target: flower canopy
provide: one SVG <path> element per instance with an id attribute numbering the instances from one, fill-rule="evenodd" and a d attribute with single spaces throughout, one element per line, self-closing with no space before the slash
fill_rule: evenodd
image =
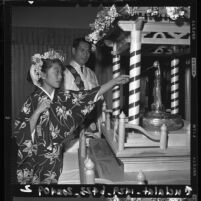
<path id="1" fill-rule="evenodd" d="M 86 38 L 90 43 L 91 41 L 94 45 L 95 44 L 107 35 L 108 31 L 116 26 L 117 26 L 117 22 L 120 20 L 135 20 L 139 17 L 145 17 L 145 21 L 148 17 L 149 19 L 152 18 L 156 21 L 159 21 L 163 19 L 171 21 L 175 21 L 178 24 L 184 21 L 188 21 L 190 17 L 190 7 L 131 7 L 127 4 L 126 6 L 117 9 L 114 5 L 110 7 L 105 7 L 97 13 L 97 17 L 93 23 L 89 25 L 92 31 Z"/>

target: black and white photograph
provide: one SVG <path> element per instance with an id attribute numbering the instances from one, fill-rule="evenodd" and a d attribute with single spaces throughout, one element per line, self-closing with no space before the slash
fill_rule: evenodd
<path id="1" fill-rule="evenodd" d="M 63 0 L 53 1 L 3 1 L 3 11 L 5 74 L 8 78 L 4 83 L 4 104 L 5 108 L 4 117 L 6 128 L 4 144 L 6 167 L 6 186 L 24 186 L 27 191 L 33 186 L 33 190 L 38 186 L 73 186 L 77 188 L 87 185 L 126 186 L 160 186 L 163 190 L 167 186 L 182 186 L 181 198 L 173 194 L 171 198 L 158 198 L 171 201 L 197 200 L 197 146 L 197 110 L 196 39 L 196 22 L 195 1 L 175 4 L 159 3 L 153 2 L 153 5 L 129 1 L 90 1 L 84 2 Z M 119 198 L 115 195 L 110 198 L 94 198 L 95 200 L 158 200 L 153 198 L 137 198 L 131 197 Z M 29 198 L 35 200 L 72 200 L 78 200 L 82 198 L 46 198 L 45 195 L 50 196 L 45 189 L 41 190 L 43 198 Z M 27 197 L 11 195 L 13 201 L 30 199 Z M 91 198 L 83 198 L 85 200 L 94 200 Z"/>

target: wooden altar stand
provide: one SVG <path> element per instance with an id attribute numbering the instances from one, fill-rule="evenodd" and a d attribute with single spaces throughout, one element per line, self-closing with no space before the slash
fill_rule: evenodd
<path id="1" fill-rule="evenodd" d="M 164 150 L 156 146 L 139 148 L 139 147 L 134 148 L 132 147 L 126 147 L 121 151 L 119 151 L 118 146 L 118 141 L 114 142 L 114 131 L 112 125 L 110 130 L 107 130 L 104 123 L 101 128 L 105 138 L 97 139 L 90 139 L 89 147 L 87 148 L 82 142 L 79 151 L 79 160 L 80 176 L 81 184 L 92 184 L 96 183 L 113 184 L 139 184 L 139 173 L 142 172 L 145 179 L 144 184 L 157 184 L 166 185 L 170 184 L 179 185 L 190 185 L 190 151 L 189 147 L 184 144 L 180 143 L 181 146 L 176 146 L 173 144 Z M 93 164 L 90 171 L 93 169 L 94 179 L 93 181 L 87 181 L 86 174 L 86 158 L 90 158 Z M 189 138 L 186 138 L 186 143 L 189 144 Z M 181 131 L 185 131 L 185 126 Z M 84 143 L 86 139 L 82 139 Z M 182 137 L 185 138 L 185 133 Z M 173 135 L 175 134 L 173 131 Z"/>
<path id="2" fill-rule="evenodd" d="M 113 88 L 113 106 L 112 110 L 107 108 L 106 105 L 103 109 L 101 130 L 104 136 L 104 139 L 91 139 L 87 154 L 87 158 L 90 158 L 89 169 L 89 176 L 94 175 L 93 182 L 87 179 L 86 157 L 82 155 L 86 151 L 80 150 L 79 156 L 81 183 L 102 183 L 123 184 L 157 184 L 190 185 L 190 124 L 189 120 L 190 107 L 186 104 L 185 113 L 184 127 L 176 131 L 169 131 L 165 123 L 161 125 L 160 130 L 156 132 L 152 132 L 141 127 L 140 122 L 140 113 L 139 109 L 140 97 L 141 50 L 141 44 L 149 44 L 179 46 L 190 46 L 190 27 L 187 23 L 180 27 L 172 23 L 162 20 L 162 22 L 148 21 L 144 24 L 143 17 L 139 18 L 135 21 L 119 21 L 118 25 L 121 29 L 120 35 L 114 38 L 112 34 L 105 38 L 105 44 L 113 48 L 113 78 L 119 75 L 120 69 L 120 54 L 124 51 L 127 44 L 130 43 L 130 62 L 129 73 L 130 77 L 129 88 L 129 102 L 128 117 L 120 115 L 120 90 L 117 86 Z M 176 57 L 179 55 L 175 49 L 171 57 L 171 70 L 172 76 L 171 81 L 172 85 L 171 92 L 171 114 L 175 115 L 179 114 L 179 105 L 178 96 L 179 87 L 177 83 L 179 81 L 178 72 L 179 68 L 178 65 L 179 61 Z M 189 71 L 185 71 L 185 98 L 187 103 L 190 98 L 190 83 L 189 85 L 190 76 Z M 115 122 L 111 117 L 115 117 Z M 130 34 L 124 34 L 126 32 Z"/>
<path id="3" fill-rule="evenodd" d="M 117 158 L 115 156 L 109 145 L 105 139 L 92 139 L 94 140 L 90 140 L 90 156 L 94 162 L 95 164 L 96 178 L 100 178 L 111 181 L 111 183 L 116 184 L 138 184 L 137 177 L 138 173 L 139 174 L 138 170 L 131 172 L 124 172 L 123 163 Z M 148 171 L 144 172 L 146 177 L 146 180 L 147 184 L 177 184 L 175 185 L 184 184 L 189 185 L 190 183 L 190 171 L 188 170 L 165 170 L 163 171 Z M 154 164 L 154 160 L 153 158 L 153 162 Z"/>

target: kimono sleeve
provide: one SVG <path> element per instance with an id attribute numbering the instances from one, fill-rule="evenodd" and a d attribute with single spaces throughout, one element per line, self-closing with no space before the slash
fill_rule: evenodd
<path id="1" fill-rule="evenodd" d="M 69 128 L 70 128 L 71 132 L 75 129 L 80 125 L 81 125 L 84 120 L 85 116 L 92 111 L 94 107 L 97 100 L 98 94 L 100 88 L 99 86 L 91 90 L 71 91 L 69 90 L 58 93 L 58 102 L 56 103 L 60 103 L 53 106 L 55 106 L 54 111 L 56 111 L 56 115 L 59 120 Z"/>
<path id="2" fill-rule="evenodd" d="M 29 120 L 31 116 L 33 113 L 33 106 L 32 99 L 30 96 L 26 101 L 22 107 L 22 108 L 14 123 L 14 126 L 13 137 L 15 137 L 16 141 L 18 145 L 18 146 L 24 143 L 28 142 L 32 140 L 30 127 L 30 123 Z"/>

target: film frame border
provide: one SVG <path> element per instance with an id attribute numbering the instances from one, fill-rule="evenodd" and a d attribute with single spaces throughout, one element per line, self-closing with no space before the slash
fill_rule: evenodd
<path id="1" fill-rule="evenodd" d="M 198 146 L 197 142 L 198 140 L 197 117 L 198 119 L 197 108 L 198 103 L 197 100 L 197 37 L 197 10 L 196 12 L 197 3 L 195 0 L 191 1 L 187 0 L 183 1 L 180 0 L 176 1 L 169 0 L 168 2 L 163 0 L 153 0 L 151 3 L 146 0 L 136 1 L 135 2 L 129 1 L 119 1 L 111 0 L 110 3 L 104 0 L 100 1 L 80 1 L 66 0 L 65 2 L 61 0 L 48 2 L 48 1 L 40 1 L 35 0 L 33 4 L 28 3 L 28 1 L 8 1 L 4 0 L 2 5 L 1 5 L 3 17 L 3 27 L 4 33 L 3 38 L 4 56 L 3 54 L 4 72 L 4 77 L 6 77 L 6 80 L 4 80 L 4 89 L 12 88 L 11 87 L 11 70 L 11 10 L 13 6 L 59 6 L 67 6 L 71 7 L 76 6 L 110 6 L 114 4 L 117 6 L 122 6 L 126 4 L 132 5 L 136 4 L 140 6 L 142 5 L 148 6 L 151 4 L 152 6 L 156 5 L 157 6 L 164 5 L 165 2 L 169 5 L 175 5 L 175 3 L 184 6 L 191 6 L 191 73 L 192 71 L 191 80 L 191 100 L 194 100 L 194 102 L 191 101 L 191 165 L 191 185 L 194 190 L 195 196 L 198 191 L 198 154 Z M 10 133 L 11 123 L 11 107 L 7 103 L 4 112 L 4 133 Z M 4 145 L 4 149 L 7 149 L 4 154 L 5 159 L 9 158 L 9 146 L 5 146 L 7 144 L 11 143 L 9 135 L 5 135 L 4 141 Z M 11 99 L 11 94 L 7 89 L 4 95 L 4 102 L 8 103 Z M 9 189 L 10 185 L 8 180 L 5 179 L 6 190 L 5 192 L 8 196 L 10 192 Z M 10 178 L 10 174 L 9 169 L 6 168 L 6 178 Z M 6 167 L 9 167 L 9 161 L 6 160 Z M 4 67 L 9 66 L 9 69 Z"/>

